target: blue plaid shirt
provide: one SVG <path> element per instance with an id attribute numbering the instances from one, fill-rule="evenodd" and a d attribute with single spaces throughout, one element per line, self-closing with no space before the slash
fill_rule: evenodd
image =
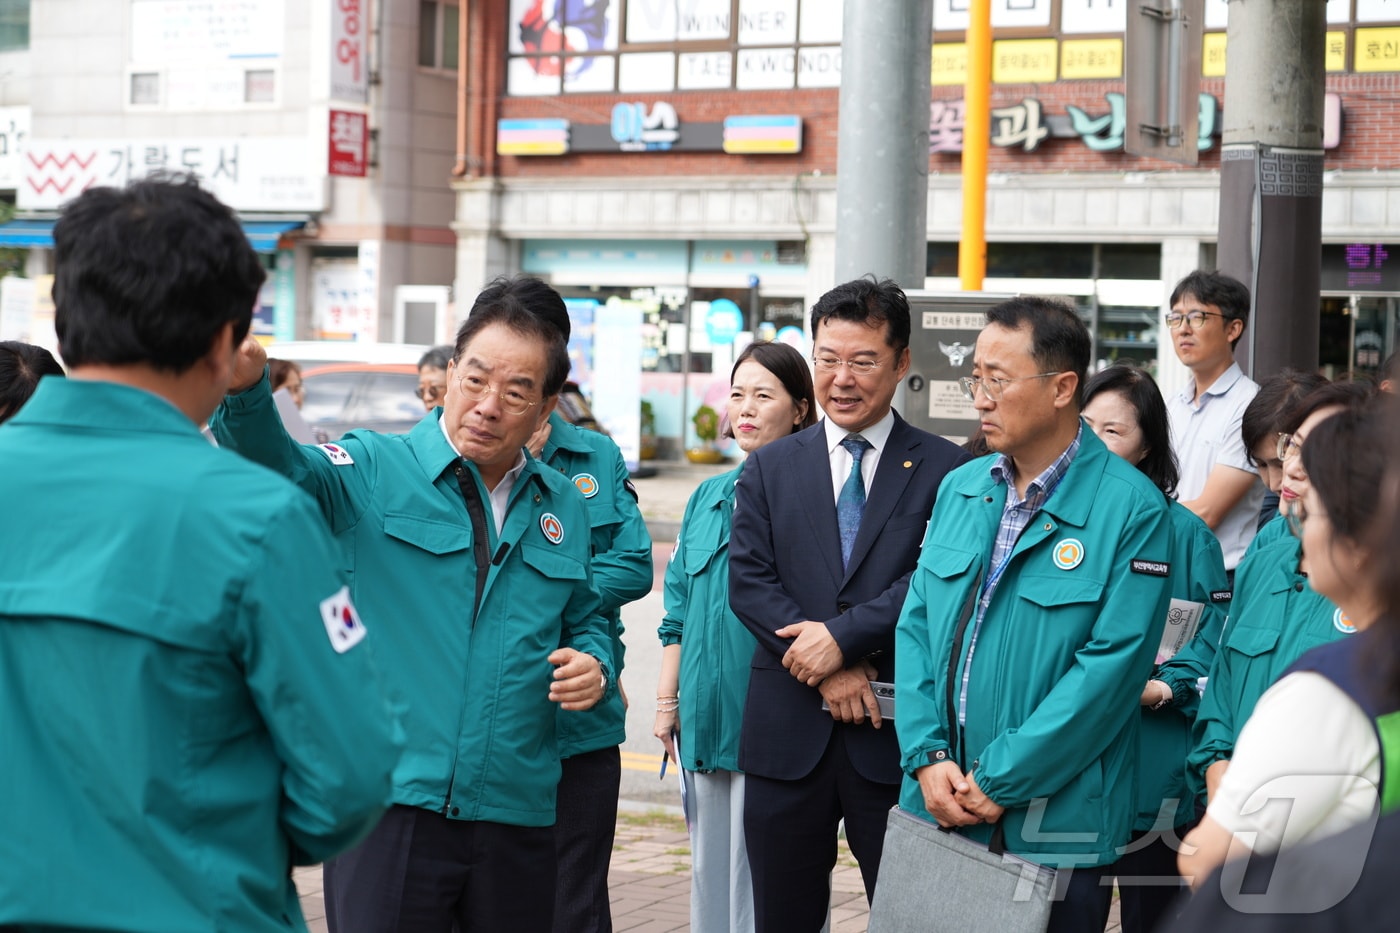
<path id="1" fill-rule="evenodd" d="M 1026 495 L 1022 499 L 1014 483 L 1015 471 L 1013 462 L 1004 454 L 997 457 L 989 469 L 992 479 L 1008 486 L 1004 509 L 991 555 L 990 570 L 984 583 L 978 603 L 966 658 L 963 668 L 957 715 L 959 724 L 965 725 L 967 692 L 978 633 L 988 608 L 1019 537 L 1037 513 L 1055 492 L 1063 479 L 1080 447 L 1083 427 L 1082 421 L 1075 438 L 1060 456 L 1028 485 Z"/>

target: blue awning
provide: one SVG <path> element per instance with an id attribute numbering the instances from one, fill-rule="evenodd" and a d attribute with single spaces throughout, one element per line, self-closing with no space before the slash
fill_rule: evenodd
<path id="1" fill-rule="evenodd" d="M 278 239 L 285 233 L 305 226 L 305 220 L 287 220 L 283 221 L 242 221 L 242 228 L 256 252 L 269 253 L 276 251 Z"/>
<path id="2" fill-rule="evenodd" d="M 0 225 L 0 247 L 53 249 L 52 232 L 56 219 L 16 219 Z M 269 253 L 276 251 L 278 239 L 286 232 L 304 227 L 305 219 L 271 221 L 243 221 L 242 227 L 250 243 L 256 252 Z"/>
<path id="3" fill-rule="evenodd" d="M 0 247 L 23 248 L 53 248 L 52 231 L 55 219 L 17 219 L 0 225 Z"/>

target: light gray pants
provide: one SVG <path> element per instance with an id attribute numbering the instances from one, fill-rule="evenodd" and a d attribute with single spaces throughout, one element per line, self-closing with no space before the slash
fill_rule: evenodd
<path id="1" fill-rule="evenodd" d="M 687 786 L 692 855 L 692 879 L 690 909 L 691 933 L 753 933 L 754 923 L 752 885 L 746 851 L 743 824 L 744 775 L 738 772 L 720 771 L 705 773 L 682 771 L 682 778 Z"/>

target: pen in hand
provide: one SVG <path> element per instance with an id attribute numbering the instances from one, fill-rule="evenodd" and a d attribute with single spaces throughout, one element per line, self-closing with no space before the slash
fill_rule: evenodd
<path id="1" fill-rule="evenodd" d="M 664 751 L 660 764 L 659 779 L 664 779 L 667 769 L 669 754 Z"/>

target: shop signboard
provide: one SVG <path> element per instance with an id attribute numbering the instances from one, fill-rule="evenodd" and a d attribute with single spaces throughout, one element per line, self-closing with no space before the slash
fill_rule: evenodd
<path id="1" fill-rule="evenodd" d="M 802 117 L 795 115 L 758 114 L 726 116 L 722 122 L 682 122 L 673 104 L 663 100 L 648 102 L 620 102 L 613 107 L 608 123 L 582 123 L 556 118 L 498 120 L 497 153 L 501 155 L 542 156 L 592 152 L 675 152 L 718 151 L 743 155 L 794 154 L 802 150 Z"/>
<path id="2" fill-rule="evenodd" d="M 58 208 L 88 188 L 98 185 L 118 187 L 160 171 L 178 171 L 197 175 L 202 185 L 235 210 L 300 211 L 322 210 L 326 207 L 325 170 L 313 170 L 309 145 L 304 137 L 135 138 L 31 139 L 26 150 L 22 182 L 17 187 L 17 206 L 24 210 Z"/>
<path id="3" fill-rule="evenodd" d="M 330 175 L 364 177 L 367 173 L 369 149 L 368 114 L 333 109 L 329 111 L 328 156 L 328 171 Z"/>
<path id="4" fill-rule="evenodd" d="M 360 104 L 368 102 L 368 69 L 365 38 L 367 31 L 363 9 L 367 4 L 361 0 L 331 0 L 330 96 L 332 100 Z"/>
<path id="5" fill-rule="evenodd" d="M 26 106 L 0 107 L 0 189 L 14 190 L 18 188 L 26 164 L 22 156 L 27 147 L 30 127 L 31 108 Z"/>

